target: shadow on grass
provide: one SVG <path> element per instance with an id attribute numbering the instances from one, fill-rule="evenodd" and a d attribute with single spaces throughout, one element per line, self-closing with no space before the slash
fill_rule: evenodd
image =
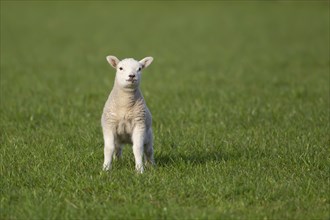
<path id="1" fill-rule="evenodd" d="M 215 151 L 209 152 L 211 151 L 207 151 L 203 152 L 194 152 L 183 154 L 185 153 L 178 153 L 180 152 L 166 154 L 162 153 L 158 155 L 155 155 L 155 158 L 157 166 L 163 167 L 179 163 L 183 163 L 191 165 L 198 165 L 205 164 L 209 162 L 223 162 L 229 160 L 230 156 L 230 155 L 224 153 L 224 152 Z"/>

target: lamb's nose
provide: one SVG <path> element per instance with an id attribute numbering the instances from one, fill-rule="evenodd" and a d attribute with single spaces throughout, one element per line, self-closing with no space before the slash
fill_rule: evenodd
<path id="1" fill-rule="evenodd" d="M 136 76 L 134 75 L 129 75 L 130 78 L 134 78 Z"/>

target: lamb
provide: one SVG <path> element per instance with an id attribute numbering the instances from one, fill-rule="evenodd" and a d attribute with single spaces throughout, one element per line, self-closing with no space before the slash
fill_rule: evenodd
<path id="1" fill-rule="evenodd" d="M 129 58 L 121 60 L 114 56 L 107 56 L 106 59 L 111 66 L 116 69 L 116 75 L 113 88 L 104 106 L 101 122 L 104 140 L 104 159 L 103 170 L 108 171 L 111 167 L 112 158 L 116 159 L 121 157 L 123 144 L 133 144 L 133 151 L 135 159 L 135 167 L 138 173 L 143 173 L 144 169 L 143 164 L 143 153 L 145 156 L 145 163 L 148 164 L 154 165 L 153 146 L 152 117 L 143 97 L 139 87 L 141 79 L 141 71 L 152 63 L 153 59 L 152 57 L 147 57 L 139 61 Z"/>

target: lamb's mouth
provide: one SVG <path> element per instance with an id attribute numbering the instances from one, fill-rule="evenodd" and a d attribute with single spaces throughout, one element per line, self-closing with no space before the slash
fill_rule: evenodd
<path id="1" fill-rule="evenodd" d="M 129 79 L 125 81 L 129 82 L 133 83 L 137 81 L 134 79 Z"/>

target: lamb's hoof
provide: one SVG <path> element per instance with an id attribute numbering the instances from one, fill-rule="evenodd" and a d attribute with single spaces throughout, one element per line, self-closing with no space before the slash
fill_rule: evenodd
<path id="1" fill-rule="evenodd" d="M 145 163 L 145 167 L 149 169 L 151 168 L 155 168 L 156 166 L 155 162 L 153 161 L 146 161 Z"/>
<path id="2" fill-rule="evenodd" d="M 155 162 L 152 158 L 152 160 L 148 160 L 147 159 L 146 164 L 153 166 L 155 166 Z"/>
<path id="3" fill-rule="evenodd" d="M 121 155 L 115 155 L 114 153 L 113 157 L 113 161 L 114 159 L 116 161 L 121 159 Z"/>
<path id="4" fill-rule="evenodd" d="M 140 167 L 136 167 L 136 172 L 139 174 L 143 174 L 144 170 L 143 166 L 138 166 Z"/>
<path id="5" fill-rule="evenodd" d="M 111 167 L 109 164 L 103 164 L 103 171 L 109 171 Z"/>

